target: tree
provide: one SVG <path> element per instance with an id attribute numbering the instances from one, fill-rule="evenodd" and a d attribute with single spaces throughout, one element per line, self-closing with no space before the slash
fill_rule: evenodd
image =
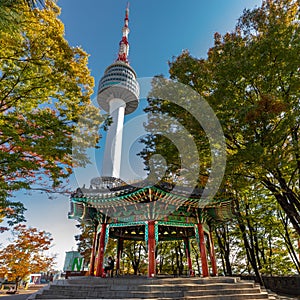
<path id="1" fill-rule="evenodd" d="M 215 228 L 215 234 L 217 242 L 218 249 L 217 254 L 220 259 L 222 264 L 223 274 L 226 275 L 231 276 L 233 275 L 231 261 L 230 262 L 231 254 L 233 251 L 233 243 L 232 241 L 234 237 L 234 234 L 232 234 L 232 228 L 229 227 L 229 224 L 223 224 Z"/>
<path id="2" fill-rule="evenodd" d="M 39 5 L 41 5 L 43 8 L 44 4 L 44 0 L 23 0 L 30 8 L 34 8 L 38 6 Z"/>
<path id="3" fill-rule="evenodd" d="M 145 253 L 146 253 L 144 245 L 144 241 L 129 240 L 125 240 L 124 243 L 123 253 L 128 259 L 131 263 L 131 265 L 133 269 L 134 275 L 138 275 L 144 256 L 145 258 Z"/>
<path id="4" fill-rule="evenodd" d="M 300 45 L 299 24 L 299 1 L 287 0 L 269 0 L 263 2 L 261 7 L 250 10 L 245 10 L 233 32 L 223 35 L 215 33 L 215 44 L 208 52 L 207 59 L 194 58 L 186 51 L 169 63 L 171 79 L 191 87 L 204 98 L 214 110 L 223 128 L 227 147 L 227 164 L 223 187 L 219 191 L 221 195 L 228 191 L 231 198 L 235 200 L 237 215 L 236 221 L 239 231 L 235 245 L 244 245 L 244 250 L 235 254 L 251 264 L 245 266 L 239 265 L 237 269 L 244 267 L 255 272 L 259 278 L 261 272 L 274 274 L 274 266 L 291 257 L 298 270 L 299 264 L 295 254 L 295 232 L 300 235 L 300 208 L 299 187 L 300 183 L 299 142 L 299 49 Z M 209 158 L 209 146 L 203 137 L 203 132 L 198 130 L 199 124 L 187 116 L 186 112 L 178 110 L 167 102 L 168 96 L 159 98 L 149 98 L 147 111 L 155 113 L 160 110 L 165 114 L 171 115 L 188 129 L 196 143 L 199 153 L 203 153 L 205 163 L 201 175 L 207 177 L 210 171 Z M 140 153 L 146 160 L 157 150 L 162 151 L 165 161 L 173 163 L 176 172 L 178 160 L 169 141 L 151 133 L 144 140 L 146 148 Z M 230 274 L 232 254 L 226 250 L 228 239 L 219 242 L 224 251 L 224 267 Z M 156 80 L 153 85 L 152 95 L 162 88 Z M 276 199 L 278 205 L 271 204 L 275 211 L 269 212 L 270 198 Z M 272 232 L 270 222 L 277 225 L 276 235 Z M 226 235 L 218 230 L 219 238 Z M 281 250 L 284 244 L 289 252 Z M 267 210 L 268 218 L 262 218 Z M 286 265 L 292 266 L 289 259 Z"/>
<path id="5" fill-rule="evenodd" d="M 20 29 L 19 25 L 21 20 L 22 11 L 18 10 L 18 6 L 21 4 L 25 4 L 28 8 L 33 10 L 34 8 L 41 7 L 41 8 L 45 7 L 45 1 L 43 0 L 0 0 L 0 25 L 1 31 L 6 31 L 11 33 L 12 34 L 14 33 Z"/>
<path id="6" fill-rule="evenodd" d="M 26 221 L 24 215 L 24 211 L 25 213 L 26 209 L 22 203 L 18 202 L 14 202 L 7 200 L 3 200 L 1 201 L 0 202 L 0 222 L 1 224 L 5 218 L 6 220 L 8 225 L 11 226 Z M 6 227 L 2 226 L 1 228 L 0 226 L 0 233 L 9 230 L 8 227 Z"/>
<path id="7" fill-rule="evenodd" d="M 1 0 L 0 2 L 0 6 L 12 7 L 14 4 L 18 3 L 22 3 L 27 4 L 28 7 L 32 9 L 36 8 L 38 5 L 43 6 L 45 1 L 43 0 Z"/>
<path id="8" fill-rule="evenodd" d="M 20 21 L 18 30 L 12 34 L 3 29 L 0 34 L 0 200 L 3 201 L 15 191 L 22 189 L 40 188 L 49 191 L 59 186 L 72 172 L 72 166 L 83 165 L 88 162 L 85 152 L 85 147 L 91 142 L 94 146 L 98 139 L 98 126 L 101 121 L 98 110 L 91 105 L 90 97 L 93 91 L 94 82 L 87 65 L 88 56 L 80 47 L 70 47 L 64 37 L 64 28 L 62 23 L 58 18 L 60 11 L 57 5 L 52 1 L 45 1 L 44 8 L 29 8 L 25 1 L 18 1 L 14 6 L 19 15 Z M 79 156 L 79 160 L 72 162 L 72 151 Z M 72 137 L 75 131 L 80 132 L 74 144 Z"/>
<path id="9" fill-rule="evenodd" d="M 222 263 L 224 274 L 253 274 L 254 271 L 258 276 L 263 275 L 292 275 L 299 271 L 299 261 L 296 254 L 297 244 L 297 239 L 293 233 L 293 229 L 291 225 L 286 223 L 286 220 L 281 217 L 284 213 L 274 197 L 268 193 L 265 188 L 252 187 L 252 190 L 242 190 L 236 191 L 236 219 L 229 223 L 215 229 L 217 241 L 216 246 L 218 247 L 217 254 Z"/>
<path id="10" fill-rule="evenodd" d="M 7 275 L 8 280 L 12 280 L 16 282 L 16 290 L 18 287 L 19 282 L 31 273 L 37 273 L 49 271 L 53 264 L 55 257 L 48 256 L 44 253 L 50 249 L 52 240 L 51 235 L 44 231 L 40 231 L 35 228 L 28 228 L 24 225 L 17 225 L 13 230 L 14 241 L 10 244 L 0 251 L 0 271 Z"/>
<path id="11" fill-rule="evenodd" d="M 98 221 L 94 220 L 94 222 L 92 223 L 84 223 L 82 222 L 75 226 L 81 230 L 80 234 L 75 236 L 75 239 L 77 243 L 77 250 L 81 255 L 84 259 L 85 264 L 88 265 L 90 262 L 94 238 L 94 235 L 97 234 Z"/>
<path id="12" fill-rule="evenodd" d="M 170 63 L 170 71 L 171 77 L 183 83 L 190 85 L 204 96 L 213 108 L 222 124 L 228 148 L 228 160 L 226 178 L 237 189 L 259 183 L 267 188 L 274 196 L 288 217 L 295 230 L 300 234 L 300 212 L 299 189 L 300 180 L 299 123 L 299 49 L 300 45 L 299 24 L 299 2 L 290 0 L 271 0 L 263 2 L 262 6 L 251 10 L 245 10 L 234 31 L 223 36 L 215 33 L 215 45 L 209 50 L 207 60 L 199 60 L 191 57 L 187 51 Z"/>
<path id="13" fill-rule="evenodd" d="M 2 32 L 7 32 L 11 34 L 13 34 L 17 31 L 18 31 L 20 20 L 20 13 L 16 8 L 16 2 L 12 0 L 0 0 L 0 27 Z"/>
<path id="14" fill-rule="evenodd" d="M 211 166 L 211 154 L 208 145 L 208 139 L 203 129 L 199 123 L 191 113 L 194 103 L 200 104 L 198 94 L 194 92 L 191 88 L 187 88 L 183 85 L 170 82 L 161 76 L 157 76 L 152 81 L 152 88 L 148 98 L 148 107 L 144 108 L 148 115 L 148 121 L 145 128 L 148 133 L 142 140 L 145 146 L 139 154 L 144 160 L 147 170 L 150 171 L 149 178 L 167 181 L 178 182 L 182 185 L 203 187 L 208 178 L 208 170 Z M 183 102 L 190 111 L 184 109 L 180 106 Z M 165 159 L 166 164 L 165 166 L 160 157 Z M 201 154 L 201 165 L 198 161 Z M 184 169 L 190 169 L 185 174 Z M 180 99 L 177 103 L 174 99 Z M 192 145 L 195 151 L 192 151 Z"/>

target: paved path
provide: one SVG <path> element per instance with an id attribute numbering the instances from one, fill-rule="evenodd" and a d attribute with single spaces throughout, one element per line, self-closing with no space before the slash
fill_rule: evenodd
<path id="1" fill-rule="evenodd" d="M 6 294 L 6 292 L 4 291 L 0 291 L 0 300 L 23 300 L 27 299 L 30 295 L 36 292 L 38 290 L 31 289 L 29 290 L 19 290 L 18 294 Z"/>
<path id="2" fill-rule="evenodd" d="M 29 296 L 31 294 L 18 294 L 10 295 L 6 294 L 4 295 L 0 295 L 1 300 L 26 300 Z"/>

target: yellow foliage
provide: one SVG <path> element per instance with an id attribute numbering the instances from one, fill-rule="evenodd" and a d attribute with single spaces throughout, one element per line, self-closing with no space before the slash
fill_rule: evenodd
<path id="1" fill-rule="evenodd" d="M 1 160 L 7 163 L 1 168 L 5 171 L 0 179 L 0 190 L 5 191 L 11 191 L 29 187 L 38 180 L 38 173 L 45 175 L 52 180 L 53 186 L 59 186 L 62 178 L 66 178 L 72 171 L 70 167 L 72 163 L 72 134 L 81 117 L 86 112 L 87 106 L 90 114 L 99 116 L 99 111 L 91 103 L 90 98 L 93 92 L 94 80 L 87 65 L 88 61 L 88 54 L 79 47 L 71 47 L 64 37 L 64 25 L 59 19 L 60 9 L 54 1 L 46 1 L 43 9 L 30 9 L 23 0 L 14 4 L 18 16 L 14 32 L 3 29 L 0 33 L 0 119 L 1 145 L 0 150 Z M 88 135 L 92 147 L 98 140 L 98 127 L 101 122 L 100 118 L 93 118 L 96 133 L 92 135 L 87 131 L 83 133 Z M 86 157 L 85 146 L 89 146 L 85 140 L 84 147 L 80 151 L 83 163 L 87 161 Z"/>
<path id="2" fill-rule="evenodd" d="M 46 256 L 44 252 L 49 249 L 52 241 L 50 234 L 43 231 L 39 231 L 35 228 L 26 228 L 25 225 L 19 225 L 14 228 L 13 232 L 16 239 L 13 242 L 0 251 L 0 273 L 6 274 L 9 281 L 19 281 L 27 276 L 31 273 L 39 273 L 48 271 L 54 263 L 54 257 Z"/>

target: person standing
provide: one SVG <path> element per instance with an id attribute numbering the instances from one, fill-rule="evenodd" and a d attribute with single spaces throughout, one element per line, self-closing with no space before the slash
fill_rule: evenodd
<path id="1" fill-rule="evenodd" d="M 107 266 L 105 266 L 104 270 L 107 275 L 107 278 L 110 272 L 110 277 L 113 277 L 114 261 L 114 259 L 110 256 L 108 257 Z"/>

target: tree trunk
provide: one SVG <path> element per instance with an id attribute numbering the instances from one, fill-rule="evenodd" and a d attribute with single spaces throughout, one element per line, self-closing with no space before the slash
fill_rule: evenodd
<path id="1" fill-rule="evenodd" d="M 176 259 L 176 273 L 178 276 L 178 271 L 180 276 L 180 272 L 179 257 L 179 251 L 178 246 L 175 247 Z"/>
<path id="2" fill-rule="evenodd" d="M 237 209 L 236 213 L 239 226 L 239 227 L 241 231 L 246 251 L 247 258 L 249 261 L 253 269 L 256 276 L 257 280 L 260 284 L 260 285 L 264 286 L 264 283 L 257 264 L 255 253 L 254 249 L 250 246 L 247 235 L 246 231 L 246 227 L 243 222 L 243 218 L 241 214 L 239 209 L 239 205 L 238 200 L 235 200 L 236 205 Z"/>
<path id="3" fill-rule="evenodd" d="M 199 278 L 201 274 L 201 270 L 199 260 L 199 256 L 198 247 L 195 248 L 194 244 L 192 242 L 191 244 L 192 248 L 194 251 L 196 261 L 198 273 Z"/>
<path id="4" fill-rule="evenodd" d="M 174 264 L 175 255 L 176 254 L 172 253 L 171 262 L 171 268 L 173 275 L 175 275 L 175 271 Z"/>
<path id="5" fill-rule="evenodd" d="M 17 276 L 15 286 L 15 291 L 19 290 L 18 289 L 19 284 L 20 280 L 19 276 L 18 278 Z"/>
<path id="6" fill-rule="evenodd" d="M 288 219 L 284 220 L 285 219 L 281 212 L 279 212 L 279 214 L 280 218 L 285 230 L 285 233 L 282 235 L 285 241 L 288 251 L 293 262 L 297 270 L 298 274 L 300 274 L 300 263 L 299 258 L 295 250 L 289 234 L 288 229 L 288 224 L 287 220 Z"/>
<path id="7" fill-rule="evenodd" d="M 277 175 L 276 178 L 279 182 L 280 186 L 285 192 L 283 192 L 275 185 L 267 179 L 263 180 L 262 182 L 266 188 L 268 188 L 272 193 L 275 197 L 277 201 L 282 208 L 286 214 L 295 230 L 297 231 L 298 235 L 300 235 L 300 216 L 298 211 L 299 209 L 300 204 L 298 198 L 299 198 L 292 190 L 288 188 L 285 181 L 282 177 L 277 174 L 273 174 L 274 176 Z"/>
<path id="8" fill-rule="evenodd" d="M 179 266 L 179 275 L 182 276 L 183 274 L 184 267 L 183 260 L 183 255 L 184 257 L 182 250 L 180 246 L 180 242 L 178 246 L 179 252 L 179 259 L 180 257 Z"/>
<path id="9" fill-rule="evenodd" d="M 218 245 L 221 251 L 222 260 L 223 270 L 225 275 L 232 276 L 232 270 L 230 260 L 230 244 L 228 240 L 227 230 L 225 226 L 223 225 L 224 226 L 215 229 Z"/>

